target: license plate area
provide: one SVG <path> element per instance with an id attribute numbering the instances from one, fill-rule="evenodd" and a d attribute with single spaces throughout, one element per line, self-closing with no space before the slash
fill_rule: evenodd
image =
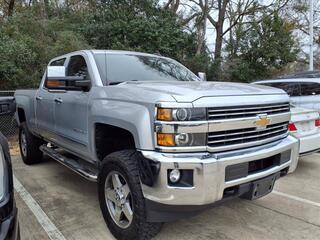
<path id="1" fill-rule="evenodd" d="M 250 186 L 249 191 L 240 197 L 250 200 L 254 200 L 264 196 L 272 192 L 275 182 L 280 176 L 280 173 L 277 173 L 262 179 L 260 179 L 251 183 Z"/>

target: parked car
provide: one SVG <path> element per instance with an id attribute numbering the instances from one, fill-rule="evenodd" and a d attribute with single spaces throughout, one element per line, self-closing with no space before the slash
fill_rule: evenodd
<path id="1" fill-rule="evenodd" d="M 271 192 L 277 179 L 296 169 L 298 158 L 298 140 L 289 134 L 290 108 L 288 95 L 283 90 L 262 86 L 237 83 L 209 82 L 202 81 L 188 69 L 170 58 L 143 53 L 120 51 L 94 50 L 84 50 L 61 56 L 50 61 L 38 90 L 18 90 L 15 95 L 17 104 L 17 120 L 20 126 L 20 143 L 22 159 L 26 164 L 41 163 L 43 152 L 90 180 L 98 182 L 100 206 L 105 220 L 112 234 L 118 239 L 149 239 L 158 233 L 162 223 L 192 216 L 220 202 L 239 196 L 252 200 L 263 196 Z"/>
<path id="2" fill-rule="evenodd" d="M 17 211 L 14 198 L 13 182 L 12 167 L 11 162 L 8 145 L 6 138 L 0 133 L 0 239 L 13 240 L 20 239 L 19 224 L 18 222 Z M 10 109 L 11 110 L 15 109 L 14 104 L 11 98 L 0 97 L 0 115 L 10 113 Z"/>
<path id="3" fill-rule="evenodd" d="M 300 152 L 299 150 L 300 155 L 306 155 L 320 150 L 320 125 L 319 112 L 315 111 L 315 110 L 296 107 L 291 107 L 291 121 L 289 124 L 289 130 L 294 136 L 300 140 Z"/>
<path id="4" fill-rule="evenodd" d="M 287 92 L 290 97 L 290 100 L 292 104 L 298 107 L 306 108 L 310 109 L 314 109 L 320 113 L 320 74 L 316 74 L 316 72 L 308 73 L 287 76 L 280 79 L 266 80 L 254 82 L 254 84 L 264 85 L 279 88 Z"/>

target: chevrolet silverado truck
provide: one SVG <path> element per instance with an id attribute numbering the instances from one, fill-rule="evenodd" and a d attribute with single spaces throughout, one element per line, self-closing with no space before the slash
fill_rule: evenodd
<path id="1" fill-rule="evenodd" d="M 219 203 L 238 196 L 252 200 L 263 196 L 271 192 L 277 179 L 296 169 L 299 150 L 298 140 L 287 133 L 290 119 L 289 97 L 283 90 L 262 86 L 237 83 L 209 82 L 203 81 L 181 64 L 169 58 L 150 54 L 122 51 L 96 50 L 82 50 L 51 59 L 38 90 L 18 90 L 15 95 L 17 106 L 17 118 L 20 128 L 20 143 L 22 159 L 27 165 L 41 162 L 44 153 L 88 179 L 97 182 L 100 205 L 105 221 L 113 235 L 118 239 L 150 239 L 160 231 L 161 223 L 192 216 Z"/>

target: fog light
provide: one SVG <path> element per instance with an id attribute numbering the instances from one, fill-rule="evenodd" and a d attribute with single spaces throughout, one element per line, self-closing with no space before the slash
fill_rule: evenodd
<path id="1" fill-rule="evenodd" d="M 181 175 L 180 170 L 176 169 L 174 169 L 170 172 L 169 177 L 170 181 L 173 183 L 177 183 L 180 179 Z"/>

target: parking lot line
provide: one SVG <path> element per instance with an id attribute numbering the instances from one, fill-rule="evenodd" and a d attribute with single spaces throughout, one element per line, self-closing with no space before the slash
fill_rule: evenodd
<path id="1" fill-rule="evenodd" d="M 272 193 L 280 196 L 288 198 L 294 200 L 304 203 L 318 207 L 320 207 L 320 203 L 312 201 L 305 199 L 295 196 L 281 192 L 280 192 L 273 190 Z"/>
<path id="2" fill-rule="evenodd" d="M 64 236 L 62 234 L 53 223 L 42 209 L 40 206 L 31 195 L 24 187 L 20 182 L 15 176 L 13 176 L 14 186 L 15 189 L 22 199 L 30 209 L 36 218 L 39 223 L 48 235 L 51 240 L 66 240 Z"/>

